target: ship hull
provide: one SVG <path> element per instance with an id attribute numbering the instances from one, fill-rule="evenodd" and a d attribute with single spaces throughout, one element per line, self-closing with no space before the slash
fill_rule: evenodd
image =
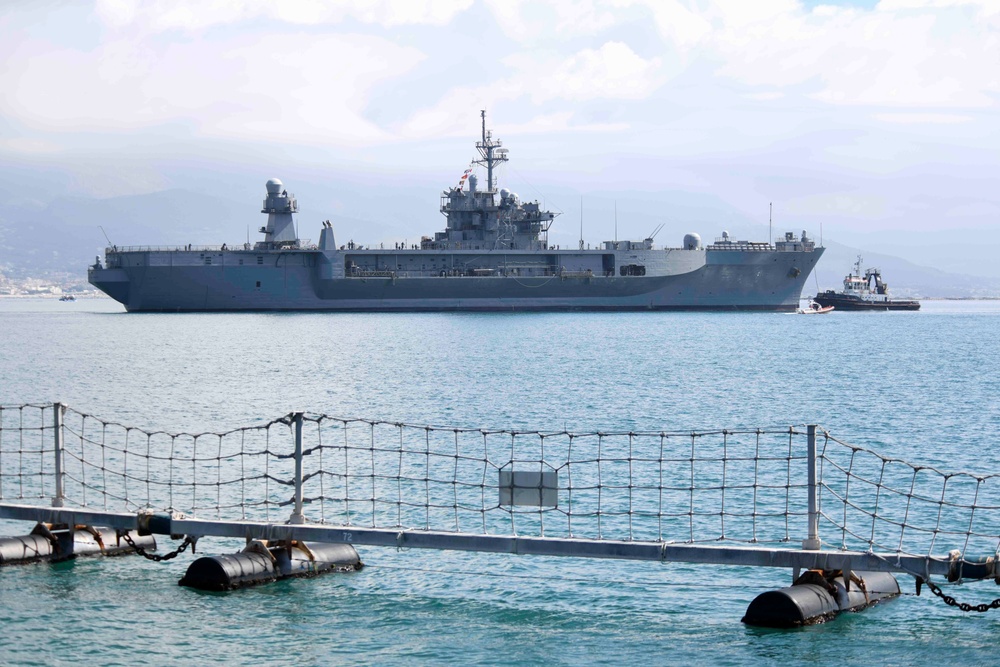
<path id="1" fill-rule="evenodd" d="M 908 300 L 883 300 L 879 301 L 862 299 L 854 296 L 828 292 L 829 293 L 818 294 L 813 300 L 823 306 L 833 306 L 836 310 L 851 311 L 915 311 L 920 309 L 920 301 Z"/>
<path id="2" fill-rule="evenodd" d="M 824 250 L 820 248 L 807 252 L 666 251 L 657 275 L 625 276 L 573 272 L 544 276 L 495 275 L 491 276 L 426 276 L 384 275 L 361 277 L 344 275 L 342 255 L 315 250 L 265 254 L 235 251 L 219 252 L 207 266 L 204 253 L 193 251 L 151 251 L 117 252 L 113 258 L 114 268 L 91 267 L 89 281 L 123 304 L 129 312 L 240 311 L 342 311 L 385 312 L 443 311 L 554 311 L 733 310 L 795 311 L 806 279 Z M 584 253 L 561 253 L 556 259 L 566 265 L 587 258 Z"/>

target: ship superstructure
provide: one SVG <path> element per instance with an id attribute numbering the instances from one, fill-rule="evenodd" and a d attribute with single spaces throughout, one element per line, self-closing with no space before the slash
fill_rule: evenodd
<path id="1" fill-rule="evenodd" d="M 804 282 L 823 252 L 804 232 L 799 236 L 790 232 L 773 243 L 733 240 L 726 231 L 713 244 L 703 245 L 699 234 L 687 234 L 680 248 L 655 247 L 652 237 L 636 241 L 607 241 L 595 248 L 559 248 L 548 244 L 548 231 L 556 215 L 535 202 L 524 202 L 511 190 L 496 187 L 496 169 L 508 159 L 508 151 L 487 131 L 484 111 L 476 164 L 486 169 L 484 188 L 470 166 L 458 184 L 442 192 L 440 209 L 446 219 L 446 228 L 411 245 L 396 243 L 393 248 L 375 248 L 350 242 L 337 246 L 332 223 L 323 221 L 318 244 L 305 243 L 297 237 L 294 219 L 298 204 L 279 179 L 268 180 L 262 212 L 268 216 L 261 241 L 234 246 L 112 247 L 89 270 L 89 281 L 133 311 L 340 310 L 347 311 L 741 309 L 793 311 L 797 308 Z"/>
<path id="2" fill-rule="evenodd" d="M 480 190 L 477 176 L 467 169 L 458 186 L 441 193 L 441 211 L 447 218 L 446 229 L 432 237 L 422 237 L 420 248 L 424 250 L 459 250 L 464 249 L 513 250 L 547 250 L 547 233 L 556 214 L 543 210 L 537 202 L 522 203 L 518 195 L 505 188 L 497 191 L 494 172 L 497 167 L 508 160 L 508 152 L 486 127 L 484 110 L 482 116 L 482 140 L 475 145 L 481 157 L 472 163 L 485 167 L 487 177 L 486 188 Z"/>

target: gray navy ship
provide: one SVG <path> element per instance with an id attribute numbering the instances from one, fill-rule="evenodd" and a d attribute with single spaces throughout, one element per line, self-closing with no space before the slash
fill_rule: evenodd
<path id="1" fill-rule="evenodd" d="M 470 165 L 457 186 L 442 192 L 440 209 L 447 219 L 445 228 L 413 245 L 397 244 L 391 248 L 363 247 L 352 242 L 337 246 L 331 222 L 323 221 L 318 245 L 299 240 L 294 221 L 298 204 L 279 179 L 269 179 L 261 213 L 268 215 L 262 241 L 235 246 L 109 247 L 88 271 L 88 281 L 131 311 L 403 311 L 736 310 L 795 311 L 806 280 L 824 251 L 805 235 L 788 232 L 774 243 L 738 241 L 726 234 L 704 246 L 698 234 L 685 234 L 681 248 L 655 247 L 652 237 L 637 241 L 607 241 L 595 248 L 562 248 L 548 244 L 548 232 L 556 215 L 496 184 L 495 172 L 509 154 L 487 129 L 484 111 L 476 164 L 485 168 L 486 184 L 482 188 Z"/>

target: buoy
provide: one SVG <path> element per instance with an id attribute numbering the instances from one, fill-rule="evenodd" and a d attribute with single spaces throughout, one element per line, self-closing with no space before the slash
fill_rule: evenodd
<path id="1" fill-rule="evenodd" d="M 949 554 L 950 562 L 947 580 L 954 583 L 963 579 L 981 580 L 989 578 L 994 578 L 997 584 L 1000 584 L 1000 559 L 996 556 L 985 557 L 973 560 L 964 558 L 962 552 L 953 549 Z"/>
<path id="2" fill-rule="evenodd" d="M 37 561 L 51 558 L 54 551 L 54 544 L 44 537 L 37 535 L 28 535 L 26 536 L 0 538 L 0 565 Z"/>
<path id="3" fill-rule="evenodd" d="M 792 586 L 761 594 L 751 602 L 742 621 L 749 625 L 779 628 L 788 628 L 824 622 L 845 611 L 859 611 L 882 600 L 898 596 L 900 592 L 898 582 L 892 574 L 886 572 L 850 573 L 845 586 L 845 577 L 841 571 L 809 570 L 801 575 Z"/>
<path id="4" fill-rule="evenodd" d="M 28 563 L 47 560 L 56 561 L 71 559 L 83 555 L 116 555 L 134 552 L 133 547 L 119 537 L 117 532 L 112 528 L 81 525 L 72 526 L 38 523 L 29 535 L 25 536 L 0 538 L 0 565 Z M 140 536 L 136 531 L 130 531 L 129 535 L 138 547 L 149 550 L 156 549 L 155 539 L 152 535 Z"/>
<path id="5" fill-rule="evenodd" d="M 354 547 L 350 544 L 336 543 L 305 543 L 297 541 L 270 543 L 265 540 L 252 540 L 242 552 L 229 555 L 206 556 L 193 561 L 178 585 L 204 590 L 218 591 L 274 581 L 282 578 L 302 576 L 310 576 L 333 571 L 359 571 L 363 565 Z"/>

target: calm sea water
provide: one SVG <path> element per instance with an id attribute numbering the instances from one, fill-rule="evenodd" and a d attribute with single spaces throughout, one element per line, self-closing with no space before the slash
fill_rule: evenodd
<path id="1" fill-rule="evenodd" d="M 417 423 L 498 428 L 675 430 L 820 424 L 842 439 L 896 457 L 949 470 L 1000 472 L 1000 452 L 994 443 L 1000 422 L 1000 302 L 926 302 L 919 313 L 835 313 L 822 317 L 751 313 L 531 314 L 126 314 L 110 300 L 52 301 L 0 299 L 0 405 L 62 401 L 82 411 L 147 429 L 213 431 L 260 422 L 296 410 Z M 85 658 L 98 664 L 197 664 L 293 660 L 298 664 L 622 664 L 634 662 L 868 664 L 994 664 L 1000 643 L 1000 611 L 975 616 L 952 611 L 925 592 L 796 632 L 748 629 L 738 621 L 755 595 L 789 581 L 788 571 L 359 548 L 368 567 L 359 573 L 285 582 L 223 594 L 204 594 L 176 586 L 191 556 L 156 565 L 134 557 L 0 568 L 0 664 L 71 664 Z M 993 584 L 969 584 L 951 592 L 976 604 L 1000 596 Z M 198 547 L 213 554 L 236 551 L 242 544 L 206 538 Z M 31 525 L 0 521 L 0 534 L 24 534 Z"/>

